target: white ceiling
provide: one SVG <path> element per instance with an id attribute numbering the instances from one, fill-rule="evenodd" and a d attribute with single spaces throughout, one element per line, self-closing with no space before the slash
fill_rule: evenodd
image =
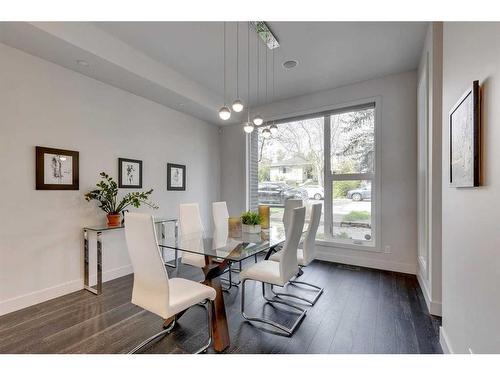
<path id="1" fill-rule="evenodd" d="M 417 67 L 426 31 L 426 23 L 356 22 L 267 22 L 270 28 L 280 42 L 280 47 L 276 50 L 275 61 L 277 65 L 277 98 L 282 99 L 314 92 L 385 75 L 407 71 Z M 107 22 L 96 25 L 137 49 L 162 62 L 219 94 L 223 94 L 223 22 Z M 227 23 L 227 49 L 228 81 L 231 99 L 235 96 L 236 58 L 236 23 Z M 242 91 L 246 93 L 247 39 L 247 28 L 245 23 L 240 23 L 239 35 L 242 70 L 240 76 Z M 261 96 L 264 92 L 265 82 L 264 69 L 265 63 L 264 44 L 261 42 Z M 299 60 L 299 64 L 294 70 L 285 70 L 280 64 L 289 59 Z M 256 68 L 255 33 L 251 37 L 251 67 Z M 269 50 L 268 58 L 269 70 L 268 74 L 269 96 L 271 88 L 272 54 Z M 251 84 L 256 86 L 255 77 Z M 252 78 L 257 72 L 252 70 Z"/>
<path id="2" fill-rule="evenodd" d="M 1 41 L 69 68 L 213 123 L 223 124 L 217 117 L 217 110 L 223 100 L 223 22 L 100 22 L 96 23 L 62 23 L 0 24 Z M 417 67 L 424 41 L 427 23 L 399 22 L 267 22 L 281 44 L 275 53 L 276 79 L 276 95 L 272 98 L 272 53 L 261 43 L 260 104 L 311 93 L 382 76 L 411 70 Z M 227 65 L 228 103 L 236 97 L 236 23 L 227 23 Z M 240 96 L 247 100 L 247 23 L 239 23 L 240 56 Z M 256 47 L 257 39 L 254 32 L 250 38 L 251 76 L 251 104 L 256 105 Z M 289 59 L 299 60 L 298 67 L 286 71 L 280 64 Z M 80 55 L 91 62 L 90 69 L 84 69 L 73 62 Z M 265 54 L 268 50 L 268 98 L 265 100 Z"/>

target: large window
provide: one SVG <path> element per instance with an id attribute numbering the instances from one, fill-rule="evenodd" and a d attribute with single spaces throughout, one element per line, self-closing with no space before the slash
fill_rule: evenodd
<path id="1" fill-rule="evenodd" d="M 267 204 L 271 206 L 271 221 L 281 222 L 285 200 L 292 198 L 300 198 L 306 200 L 309 205 L 315 202 L 323 202 L 323 212 L 318 233 L 318 239 L 349 245 L 362 245 L 375 246 L 375 201 L 376 185 L 375 174 L 376 170 L 375 145 L 375 104 L 370 104 L 279 122 L 277 133 L 268 139 L 262 137 L 260 131 L 254 133 L 251 160 L 255 161 L 257 173 L 253 173 L 253 190 L 257 190 L 256 198 L 259 204 Z"/>
<path id="2" fill-rule="evenodd" d="M 327 178 L 332 187 L 332 203 L 330 230 L 333 239 L 339 242 L 373 245 L 374 233 L 373 219 L 374 207 L 372 196 L 374 192 L 375 162 L 375 108 L 370 106 L 333 114 L 329 116 L 330 142 L 330 153 L 331 173 Z"/>

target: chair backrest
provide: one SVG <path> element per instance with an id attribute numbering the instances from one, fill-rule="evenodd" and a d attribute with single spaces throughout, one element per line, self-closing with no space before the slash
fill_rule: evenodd
<path id="1" fill-rule="evenodd" d="M 305 215 L 306 207 L 300 207 L 293 210 L 289 231 L 283 249 L 280 261 L 280 275 L 283 281 L 287 281 L 298 272 L 297 250 L 301 238 L 305 220 Z"/>
<path id="2" fill-rule="evenodd" d="M 289 233 L 288 232 L 288 229 L 290 226 L 293 213 L 294 209 L 303 206 L 303 201 L 300 199 L 289 199 L 285 201 L 285 206 L 283 216 L 283 225 L 284 223 L 285 234 Z"/>
<path id="3" fill-rule="evenodd" d="M 315 259 L 315 252 L 316 248 L 315 243 L 316 236 L 320 221 L 322 208 L 322 203 L 317 203 L 312 205 L 310 216 L 309 225 L 305 237 L 303 245 L 303 252 L 304 262 L 307 264 Z"/>
<path id="4" fill-rule="evenodd" d="M 202 233 L 204 230 L 200 214 L 199 207 L 197 203 L 189 203 L 187 204 L 180 204 L 179 208 L 180 208 L 179 214 L 180 234 L 185 235 L 195 233 Z"/>
<path id="5" fill-rule="evenodd" d="M 212 205 L 212 209 L 214 225 L 216 230 L 220 230 L 224 228 L 228 229 L 228 221 L 229 215 L 226 203 L 227 202 L 223 201 L 221 202 L 213 202 Z"/>
<path id="6" fill-rule="evenodd" d="M 153 216 L 142 213 L 133 213 L 127 212 L 125 215 L 125 234 L 127 246 L 133 269 L 134 275 L 134 279 L 132 297 L 132 303 L 163 317 L 167 316 L 169 304 L 169 284 L 168 277 L 160 250 L 158 246 Z"/>

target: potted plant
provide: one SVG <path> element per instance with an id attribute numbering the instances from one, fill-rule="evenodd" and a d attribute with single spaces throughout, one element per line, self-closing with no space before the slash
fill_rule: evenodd
<path id="1" fill-rule="evenodd" d="M 95 185 L 99 188 L 84 194 L 86 201 L 96 200 L 99 202 L 99 206 L 107 215 L 107 221 L 109 226 L 116 226 L 120 225 L 121 217 L 122 212 L 129 206 L 133 206 L 137 208 L 144 204 L 154 209 L 159 208 L 155 204 L 149 201 L 149 198 L 154 189 L 144 192 L 132 192 L 127 194 L 117 203 L 118 185 L 109 175 L 102 171 L 100 174 L 102 180 Z"/>
<path id="2" fill-rule="evenodd" d="M 242 227 L 243 232 L 255 234 L 261 232 L 261 228 L 260 226 L 261 220 L 261 216 L 256 212 L 249 211 L 245 212 L 241 215 Z"/>

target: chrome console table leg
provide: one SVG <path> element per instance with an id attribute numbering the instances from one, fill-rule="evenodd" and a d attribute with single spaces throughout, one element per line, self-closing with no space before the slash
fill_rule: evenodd
<path id="1" fill-rule="evenodd" d="M 96 285 L 97 290 L 97 294 L 100 295 L 102 292 L 102 241 L 101 236 L 102 238 L 102 232 L 97 232 L 97 287 Z"/>
<path id="2" fill-rule="evenodd" d="M 87 230 L 84 230 L 84 289 L 89 291 L 99 296 L 102 292 L 102 240 L 101 238 L 102 232 L 97 232 L 97 283 L 96 288 L 92 288 L 89 284 L 90 284 L 90 269 L 89 265 L 90 261 L 89 252 L 89 247 L 88 234 Z"/>
<path id="3" fill-rule="evenodd" d="M 174 259 L 173 264 L 165 261 L 165 265 L 172 268 L 177 268 L 178 264 L 178 252 L 177 248 L 175 249 L 174 250 Z M 166 238 L 165 232 L 166 234 L 166 224 L 164 221 L 162 224 L 162 231 L 161 236 L 162 234 L 162 240 Z M 175 221 L 174 234 L 176 241 L 178 238 L 178 221 Z"/>

